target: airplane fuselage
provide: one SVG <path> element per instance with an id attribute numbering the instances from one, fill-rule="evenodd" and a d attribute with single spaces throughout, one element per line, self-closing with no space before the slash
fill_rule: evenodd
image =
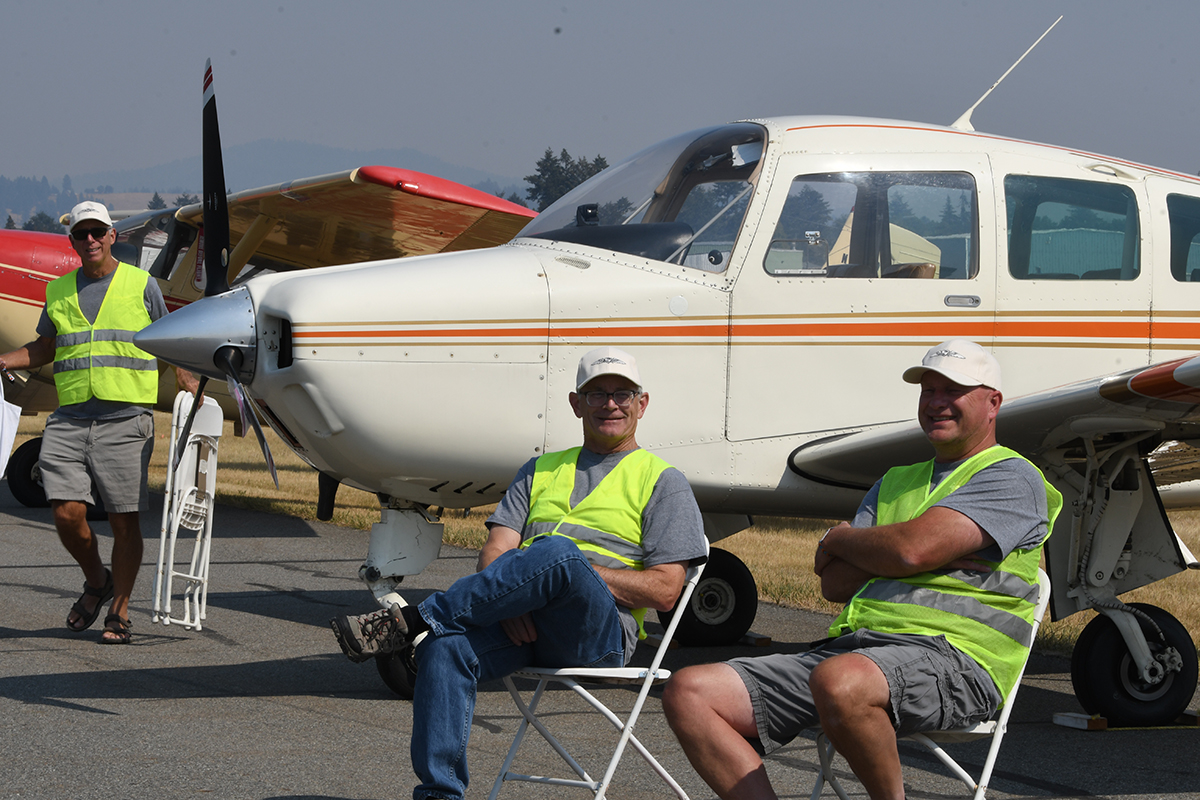
<path id="1" fill-rule="evenodd" d="M 246 285 L 257 327 L 257 366 L 246 382 L 276 429 L 316 468 L 357 487 L 439 507 L 477 506 L 497 500 L 521 461 L 578 442 L 578 424 L 566 401 L 580 353 L 607 343 L 636 352 L 652 398 L 638 441 L 684 470 L 707 512 L 842 516 L 851 513 L 862 492 L 806 480 L 788 468 L 788 455 L 804 442 L 913 416 L 917 395 L 898 376 L 934 342 L 961 335 L 994 349 L 1006 371 L 1007 398 L 1192 352 L 1200 337 L 1193 313 L 1200 300 L 1200 249 L 1190 245 L 1200 228 L 1200 182 L 1183 175 L 1080 152 L 944 128 L 881 120 L 797 117 L 738 124 L 685 135 L 612 168 L 625 183 L 593 179 L 537 218 L 515 242 L 489 250 L 365 264 L 253 279 Z M 574 225 L 577 206 L 623 201 L 638 219 L 623 224 Z M 637 169 L 647 169 L 654 194 L 641 212 L 629 186 Z M 686 218 L 691 239 L 677 252 L 674 226 Z M 706 230 L 701 222 L 730 197 L 735 200 Z"/>

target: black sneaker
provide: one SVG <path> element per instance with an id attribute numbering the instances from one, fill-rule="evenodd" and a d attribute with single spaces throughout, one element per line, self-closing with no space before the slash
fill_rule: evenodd
<path id="1" fill-rule="evenodd" d="M 332 618 L 330 625 L 344 654 L 353 662 L 363 662 L 378 654 L 390 653 L 403 647 L 409 643 L 407 627 L 400 612 L 401 606 L 395 603 L 391 607 L 356 616 L 343 616 Z"/>

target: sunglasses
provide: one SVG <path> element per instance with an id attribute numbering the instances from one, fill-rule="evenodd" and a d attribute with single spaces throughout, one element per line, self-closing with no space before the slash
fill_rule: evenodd
<path id="1" fill-rule="evenodd" d="M 89 236 L 97 241 L 104 237 L 112 228 L 106 227 L 97 227 L 95 228 L 78 229 L 70 231 L 70 235 L 75 241 L 82 242 L 87 241 Z"/>

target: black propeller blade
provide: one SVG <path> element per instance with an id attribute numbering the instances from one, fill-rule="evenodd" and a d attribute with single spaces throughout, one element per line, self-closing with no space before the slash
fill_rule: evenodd
<path id="1" fill-rule="evenodd" d="M 229 291 L 227 275 L 230 249 L 229 216 L 211 62 L 209 58 L 206 62 L 203 84 L 203 249 L 206 278 L 205 296 L 209 297 Z M 248 418 L 254 430 L 271 476 L 278 489 L 279 483 L 274 462 L 256 413 L 249 403 L 244 390 L 237 377 L 243 361 L 242 351 L 230 345 L 218 349 L 214 356 L 214 363 L 226 375 L 230 393 L 239 408 L 241 436 L 246 434 Z M 203 401 L 203 391 L 209 377 L 201 376 L 197 394 L 176 446 L 176 458 L 172 468 L 177 468 L 197 412 Z"/>
<path id="2" fill-rule="evenodd" d="M 203 169 L 203 227 L 204 265 L 206 273 L 205 296 L 211 296 L 228 291 L 227 272 L 230 246 L 229 219 L 223 163 L 211 62 L 210 58 L 206 62 L 203 84 L 203 140 L 202 147 Z"/>

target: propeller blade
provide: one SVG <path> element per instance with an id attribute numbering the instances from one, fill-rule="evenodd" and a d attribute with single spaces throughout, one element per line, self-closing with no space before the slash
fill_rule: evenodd
<path id="1" fill-rule="evenodd" d="M 198 388 L 193 400 L 193 404 L 175 447 L 175 454 L 171 468 L 173 471 L 178 469 L 194 420 L 199 409 L 203 405 L 204 391 L 208 378 L 202 375 L 199 380 Z"/>
<path id="2" fill-rule="evenodd" d="M 214 356 L 214 361 L 226 374 L 228 387 L 238 406 L 244 433 L 247 416 L 254 430 L 267 465 L 269 472 L 278 490 L 279 484 L 275 464 L 256 413 L 252 408 L 248 408 L 249 402 L 244 390 L 237 378 L 238 371 L 243 357 L 241 352 L 233 346 L 227 346 L 219 349 Z"/>
<path id="3" fill-rule="evenodd" d="M 244 419 L 248 417 L 254 430 L 268 469 L 277 489 L 279 485 L 275 464 L 256 413 L 251 409 L 247 415 L 245 408 L 248 404 L 248 400 L 245 396 L 243 387 L 231 377 L 227 381 L 231 395 L 235 396 Z"/>
<path id="4" fill-rule="evenodd" d="M 205 296 L 210 296 L 223 293 L 229 289 L 226 276 L 230 249 L 230 237 L 227 198 L 211 63 L 209 58 L 206 63 L 203 85 L 203 141 L 202 146 L 203 168 L 203 241 L 206 278 Z"/>

